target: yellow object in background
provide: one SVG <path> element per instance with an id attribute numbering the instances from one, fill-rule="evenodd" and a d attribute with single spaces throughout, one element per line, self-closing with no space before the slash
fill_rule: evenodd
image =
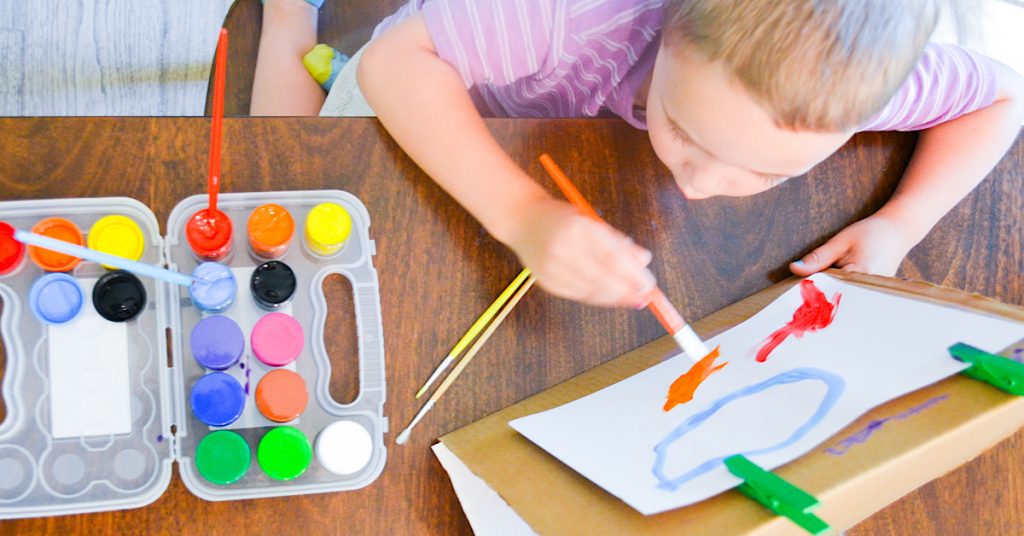
<path id="1" fill-rule="evenodd" d="M 87 241 L 87 246 L 91 249 L 135 261 L 141 260 L 145 247 L 145 240 L 143 232 L 137 223 L 128 217 L 121 215 L 110 215 L 102 218 L 95 223 L 88 232 Z M 103 265 L 108 269 L 116 269 L 112 266 Z"/>
<path id="2" fill-rule="evenodd" d="M 335 203 L 323 203 L 314 207 L 307 216 L 304 235 L 307 245 L 312 252 L 321 256 L 329 256 L 339 252 L 351 233 L 352 225 L 351 217 L 343 207 Z"/>

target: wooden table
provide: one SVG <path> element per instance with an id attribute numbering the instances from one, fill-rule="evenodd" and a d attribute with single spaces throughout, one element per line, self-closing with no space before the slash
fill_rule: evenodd
<path id="1" fill-rule="evenodd" d="M 466 534 L 470 530 L 443 470 L 428 449 L 434 438 L 662 335 L 649 313 L 588 308 L 533 291 L 501 327 L 457 385 L 417 429 L 409 444 L 399 447 L 391 441 L 419 407 L 411 395 L 475 317 L 520 269 L 515 256 L 487 235 L 473 219 L 418 170 L 373 119 L 226 119 L 223 168 L 225 192 L 334 188 L 351 191 L 367 204 L 373 223 L 384 320 L 391 433 L 387 435 L 389 461 L 382 477 L 364 490 L 322 495 L 222 503 L 204 502 L 188 492 L 177 476 L 155 504 L 137 510 L 0 523 L 0 533 L 229 533 Z M 513 157 L 543 183 L 549 184 L 535 157 L 549 151 L 606 219 L 655 252 L 653 268 L 670 298 L 691 318 L 701 317 L 788 276 L 785 265 L 849 223 L 870 214 L 890 195 L 913 148 L 912 134 L 862 134 L 807 176 L 750 199 L 684 200 L 640 133 L 615 120 L 489 120 L 489 125 Z M 164 221 L 176 202 L 201 190 L 205 180 L 209 119 L 198 118 L 0 119 L 0 198 L 17 199 L 122 195 L 142 200 Z M 902 266 L 903 275 L 983 293 L 1014 304 L 1024 304 L 1024 139 L 1020 139 L 989 179 L 938 225 Z M 857 527 L 851 534 L 906 533 L 928 534 L 1015 533 L 1024 525 L 1023 434 L 1019 434 L 971 462 L 907 497 Z M 337 372 L 331 390 L 336 399 L 349 400 L 357 387 L 353 371 L 344 369 L 354 358 L 345 311 L 344 285 L 336 282 L 329 289 L 339 307 L 333 317 L 342 327 L 327 342 Z"/>

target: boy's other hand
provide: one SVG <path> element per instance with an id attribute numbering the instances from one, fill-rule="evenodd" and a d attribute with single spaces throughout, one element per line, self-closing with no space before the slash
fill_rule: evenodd
<path id="1" fill-rule="evenodd" d="M 550 293 L 565 298 L 599 306 L 636 306 L 644 301 L 646 295 L 656 284 L 654 276 L 646 267 L 651 261 L 651 253 L 633 242 L 630 238 L 604 223 L 587 218 L 566 202 L 550 200 L 534 204 L 523 214 L 509 243 L 523 264 L 531 269 L 537 277 L 538 284 Z"/>
<path id="2" fill-rule="evenodd" d="M 845 228 L 827 242 L 799 260 L 790 264 L 790 268 L 793 273 L 800 276 L 807 276 L 836 265 L 843 270 L 890 276 L 895 274 L 902 260 L 913 246 L 897 222 L 881 215 L 876 214 L 853 224 Z"/>

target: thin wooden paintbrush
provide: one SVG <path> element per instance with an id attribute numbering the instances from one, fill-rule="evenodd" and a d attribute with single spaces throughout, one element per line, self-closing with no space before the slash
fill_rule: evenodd
<path id="1" fill-rule="evenodd" d="M 536 281 L 536 276 L 530 273 L 522 285 L 518 288 L 505 305 L 476 340 L 467 352 L 415 416 L 408 426 L 400 433 L 396 440 L 397 444 L 405 444 L 412 430 L 434 406 L 438 400 L 442 397 L 472 360 L 481 348 Z"/>
<path id="2" fill-rule="evenodd" d="M 415 395 L 417 399 L 421 397 L 433 383 L 461 353 L 495 316 L 500 309 L 531 274 L 529 268 L 524 268 L 520 273 L 478 318 L 435 369 L 428 379 Z"/>

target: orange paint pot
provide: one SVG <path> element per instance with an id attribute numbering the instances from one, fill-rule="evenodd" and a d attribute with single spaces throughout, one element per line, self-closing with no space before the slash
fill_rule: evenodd
<path id="1" fill-rule="evenodd" d="M 265 204 L 256 208 L 250 215 L 247 226 L 249 246 L 253 254 L 259 257 L 267 259 L 275 259 L 284 255 L 290 246 L 295 228 L 295 223 L 289 211 L 283 207 L 275 204 Z"/>
<path id="2" fill-rule="evenodd" d="M 303 378 L 295 372 L 285 369 L 278 369 L 272 371 L 264 376 L 257 385 L 255 396 L 257 406 L 261 413 L 269 420 L 281 423 L 293 420 L 301 415 L 308 403 L 308 392 Z"/>
<path id="3" fill-rule="evenodd" d="M 39 221 L 30 231 L 37 234 L 71 243 L 80 246 L 84 245 L 84 237 L 79 227 L 67 219 L 58 217 L 53 217 Z M 67 272 L 72 270 L 80 264 L 81 259 L 79 258 L 33 246 L 28 246 L 28 254 L 34 263 L 44 270 L 51 272 Z"/>

